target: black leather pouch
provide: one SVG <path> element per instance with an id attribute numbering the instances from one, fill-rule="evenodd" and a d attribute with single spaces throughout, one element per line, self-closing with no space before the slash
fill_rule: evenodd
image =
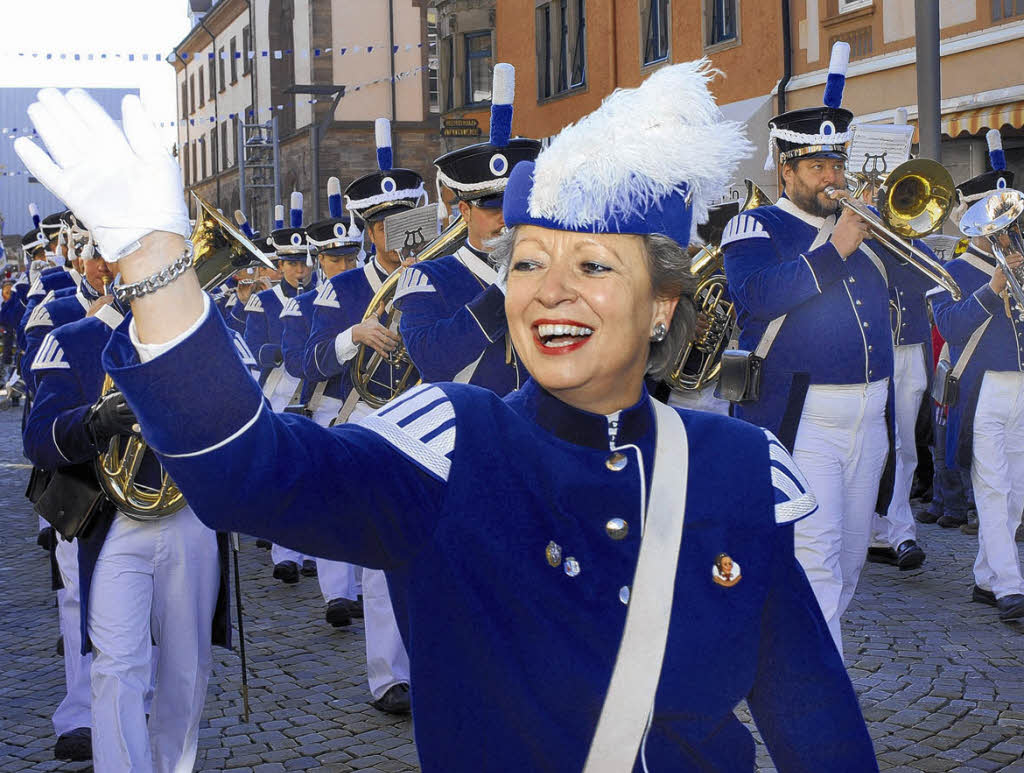
<path id="1" fill-rule="evenodd" d="M 54 473 L 47 487 L 35 504 L 35 511 L 48 522 L 67 540 L 87 536 L 91 525 L 105 509 L 112 506 L 98 483 L 94 469 L 91 462 L 60 468 Z"/>

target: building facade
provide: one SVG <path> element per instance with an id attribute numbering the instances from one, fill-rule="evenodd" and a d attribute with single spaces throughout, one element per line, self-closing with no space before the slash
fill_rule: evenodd
<path id="1" fill-rule="evenodd" d="M 242 207 L 259 230 L 267 231 L 276 203 L 285 203 L 292 189 L 304 193 L 307 223 L 326 215 L 326 179 L 334 174 L 345 184 L 376 167 L 373 123 L 378 116 L 392 118 L 395 165 L 416 169 L 431 181 L 430 164 L 441 150 L 437 119 L 436 61 L 431 48 L 433 27 L 425 0 L 382 0 L 373 3 L 340 0 L 218 0 L 204 17 L 197 16 L 192 30 L 175 48 L 178 97 L 178 156 L 187 189 L 226 212 Z M 241 153 L 249 162 L 243 203 L 239 161 L 240 137 L 269 136 L 268 130 L 245 127 L 277 125 L 278 190 L 256 187 L 273 181 L 272 153 Z M 315 179 L 320 188 L 314 196 Z"/>

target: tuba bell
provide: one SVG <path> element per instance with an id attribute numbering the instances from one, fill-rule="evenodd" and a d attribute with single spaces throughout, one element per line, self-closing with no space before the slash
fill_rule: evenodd
<path id="1" fill-rule="evenodd" d="M 148 447 L 140 435 L 113 437 L 106 451 L 94 459 L 94 469 L 103 491 L 121 512 L 135 520 L 150 521 L 173 515 L 186 505 L 184 497 L 165 471 L 161 471 L 161 484 L 159 489 L 142 486 L 136 480 Z M 204 291 L 214 288 L 236 271 L 257 261 L 268 266 L 273 265 L 247 237 L 206 201 L 193 193 L 197 207 L 197 218 L 190 240 L 193 245 L 193 265 Z M 102 391 L 104 397 L 117 390 L 108 374 L 104 380 Z"/>
<path id="2" fill-rule="evenodd" d="M 967 237 L 986 237 L 991 244 L 994 257 L 1006 276 L 1006 291 L 1014 302 L 1019 321 L 1024 321 L 1024 266 L 1011 270 L 1006 261 L 1007 256 L 1017 253 L 1024 254 L 1024 229 L 1021 224 L 1024 213 L 1024 193 L 1015 189 L 1005 188 L 989 195 L 971 205 L 960 221 L 960 230 Z M 1008 316 L 1010 311 L 1007 305 Z"/>
<path id="3" fill-rule="evenodd" d="M 353 387 L 367 405 L 375 409 L 379 408 L 409 388 L 419 383 L 420 377 L 403 343 L 399 343 L 398 347 L 387 358 L 364 344 L 359 345 L 350 371 Z M 369 303 L 361 320 L 388 315 L 387 327 L 397 333 L 401 312 L 392 306 L 399 279 L 403 268 L 399 268 L 386 279 Z M 416 263 L 432 260 L 455 252 L 465 240 L 468 228 L 466 223 L 460 216 L 433 241 L 423 248 L 416 257 Z"/>
<path id="4" fill-rule="evenodd" d="M 689 391 L 699 390 L 714 382 L 719 375 L 722 353 L 728 345 L 736 320 L 734 304 L 728 299 L 726 278 L 724 272 L 723 250 L 718 244 L 722 236 L 720 231 L 712 236 L 691 261 L 691 272 L 698 282 L 693 299 L 698 314 L 704 314 L 709 323 L 708 329 L 697 337 L 685 343 L 672 361 L 672 365 L 664 377 L 665 382 L 674 389 Z M 745 200 L 738 212 L 772 204 L 770 197 L 748 178 L 745 182 L 747 191 Z"/>

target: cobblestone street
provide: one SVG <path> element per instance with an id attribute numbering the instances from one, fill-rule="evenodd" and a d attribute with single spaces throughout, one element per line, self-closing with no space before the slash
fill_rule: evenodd
<path id="1" fill-rule="evenodd" d="M 1024 771 L 1024 626 L 999 623 L 994 608 L 969 603 L 976 538 L 935 526 L 922 526 L 918 536 L 929 557 L 921 570 L 901 574 L 892 567 L 868 564 L 845 626 L 847 662 L 873 736 L 881 769 L 893 771 Z M 368 705 L 362 620 L 344 629 L 333 629 L 323 621 L 323 604 L 315 578 L 289 587 L 271 579 L 270 555 L 245 538 L 241 556 L 251 708 L 250 723 L 242 724 L 238 653 L 214 649 L 215 665 L 200 731 L 198 771 L 417 771 L 410 719 L 382 714 Z M 58 627 L 47 561 L 35 543 L 37 522 L 23 493 L 29 470 L 21 454 L 18 411 L 0 412 L 0 746 L 0 771 L 90 771 L 89 765 L 63 763 L 52 760 L 53 732 L 50 718 L 64 691 L 62 662 L 55 649 Z M 762 748 L 763 771 L 773 770 Z"/>

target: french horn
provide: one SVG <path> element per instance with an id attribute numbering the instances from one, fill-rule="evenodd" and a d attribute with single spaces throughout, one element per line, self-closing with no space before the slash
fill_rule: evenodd
<path id="1" fill-rule="evenodd" d="M 359 394 L 362 400 L 373 409 L 379 408 L 406 390 L 419 383 L 420 377 L 403 343 L 399 345 L 386 357 L 364 344 L 359 345 L 350 372 L 353 387 Z M 401 311 L 393 308 L 394 297 L 403 268 L 399 268 L 388 277 L 370 301 L 362 319 L 386 317 L 387 328 L 398 333 Z M 465 240 L 467 232 L 467 223 L 460 217 L 416 255 L 416 263 L 426 262 L 455 252 Z"/>
<path id="2" fill-rule="evenodd" d="M 736 323 L 735 305 L 729 298 L 724 268 L 723 249 L 716 243 L 708 243 L 691 259 L 691 272 L 698 283 L 693 299 L 698 315 L 703 314 L 710 323 L 706 331 L 685 343 L 676 355 L 664 378 L 665 382 L 674 389 L 688 391 L 700 390 L 717 380 L 720 370 L 722 353 L 727 347 Z M 745 182 L 747 193 L 739 212 L 772 204 L 770 197 L 748 178 Z M 721 233 L 716 238 L 720 241 Z"/>
<path id="3" fill-rule="evenodd" d="M 143 486 L 136 481 L 149 445 L 138 435 L 113 437 L 107 449 L 94 460 L 95 473 L 105 494 L 122 513 L 135 520 L 150 521 L 173 515 L 186 505 L 184 497 L 165 471 L 161 470 L 161 484 L 159 489 Z M 193 264 L 204 292 L 214 288 L 236 271 L 257 262 L 273 267 L 271 263 L 248 238 L 206 201 L 193 193 L 197 208 L 197 219 L 190 239 L 194 247 Z M 108 374 L 101 389 L 103 397 L 117 390 Z"/>

